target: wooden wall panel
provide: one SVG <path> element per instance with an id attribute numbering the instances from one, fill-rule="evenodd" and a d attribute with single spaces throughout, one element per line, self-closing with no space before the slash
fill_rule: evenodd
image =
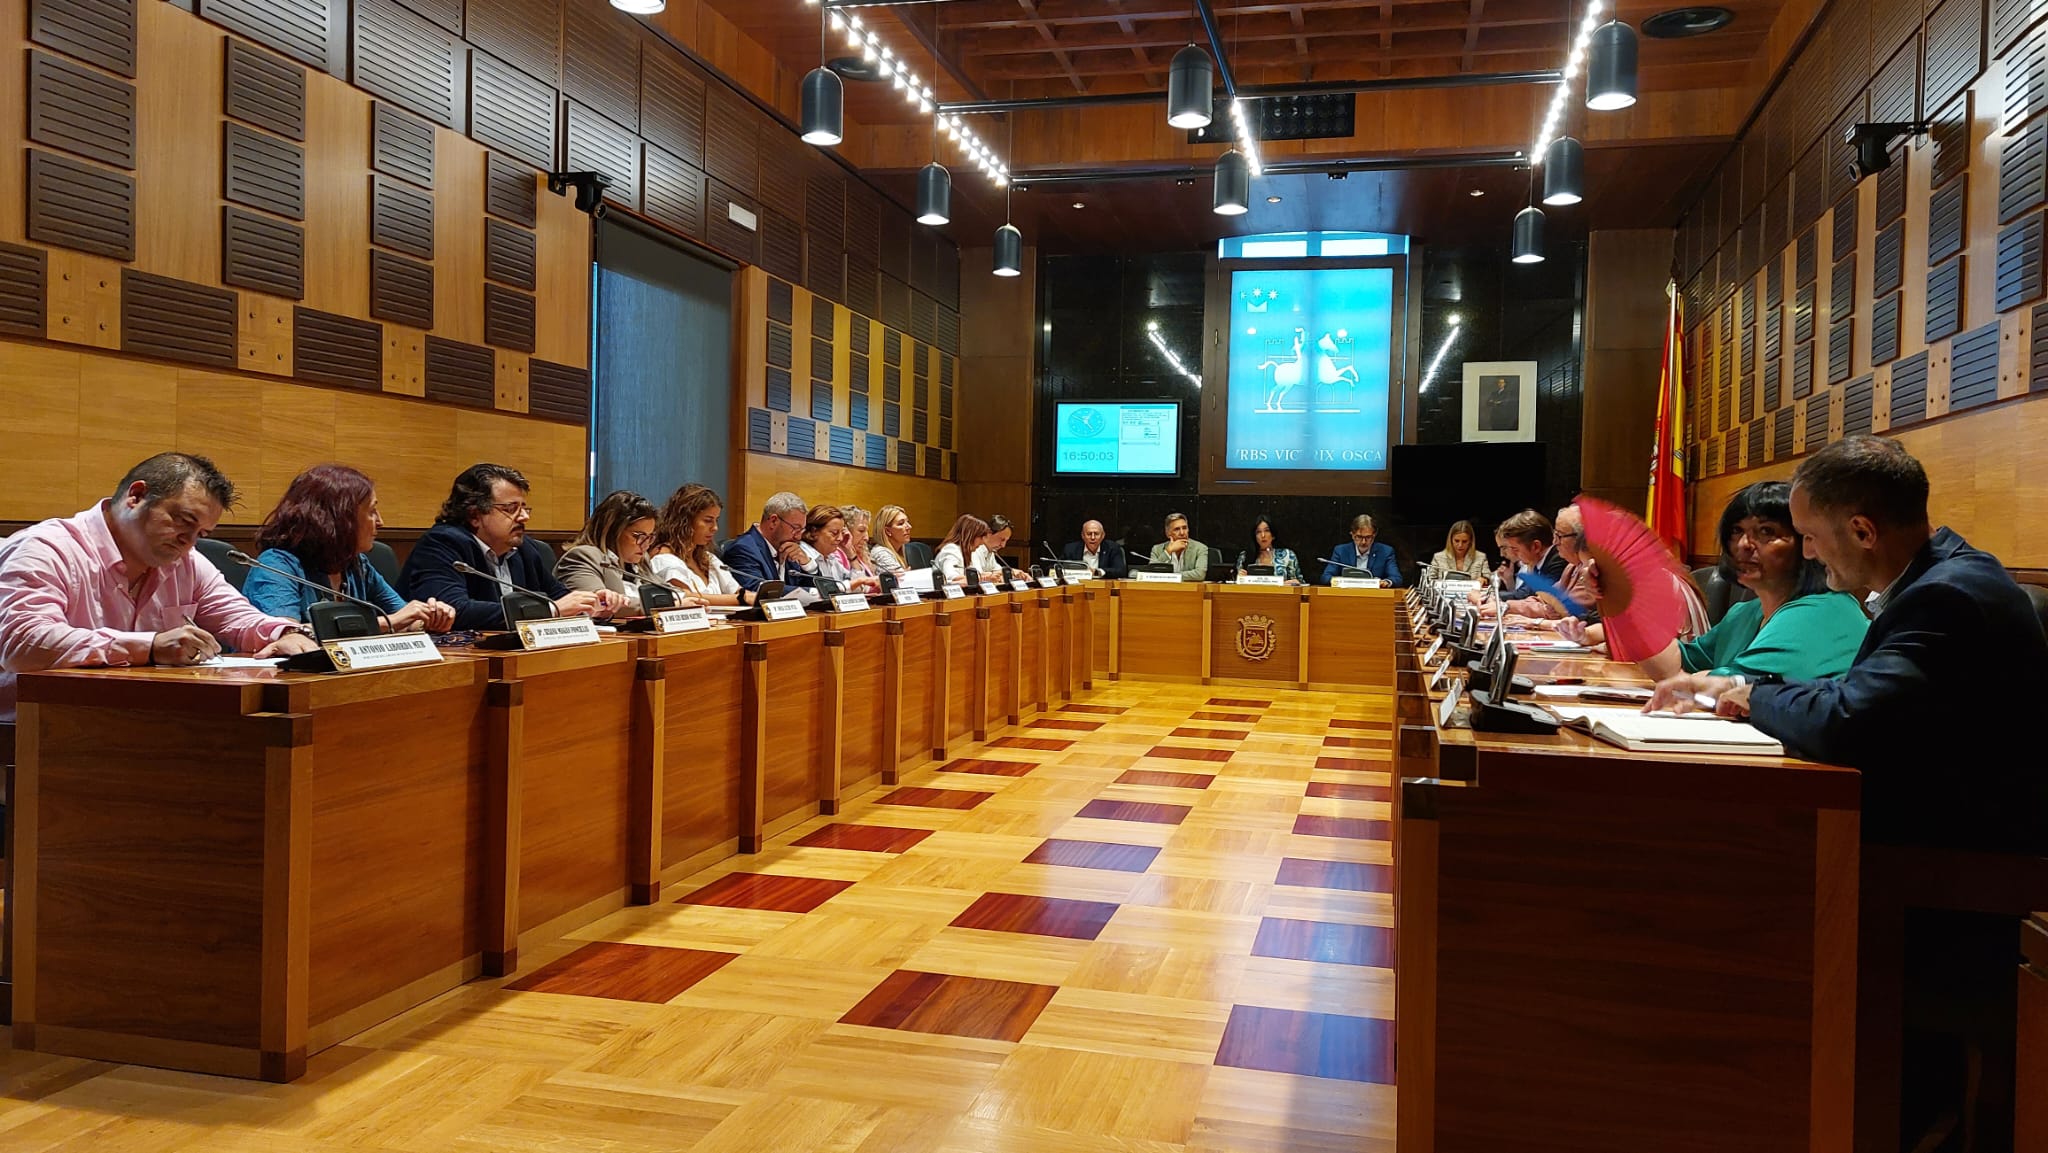
<path id="1" fill-rule="evenodd" d="M 296 300 L 303 298 L 305 237 L 302 228 L 266 215 L 223 205 L 222 283 Z"/>
<path id="2" fill-rule="evenodd" d="M 640 132 L 649 143 L 660 147 L 682 163 L 701 169 L 704 161 L 706 77 L 689 62 L 670 52 L 649 49 L 643 52 L 640 82 Z"/>
<path id="3" fill-rule="evenodd" d="M 28 34 L 30 41 L 126 77 L 134 77 L 137 41 L 137 0 L 34 0 L 28 10 Z"/>
<path id="4" fill-rule="evenodd" d="M 636 23 L 610 5 L 571 2 L 564 8 L 562 88 L 568 97 L 632 132 L 639 130 L 640 56 L 641 37 Z"/>
<path id="5" fill-rule="evenodd" d="M 424 189 L 432 189 L 435 182 L 435 126 L 387 102 L 377 101 L 372 108 L 370 164 L 375 171 L 410 182 Z"/>
<path id="6" fill-rule="evenodd" d="M 553 88 L 511 66 L 479 51 L 471 53 L 470 132 L 477 140 L 542 169 L 553 170 L 556 151 L 557 102 Z"/>
<path id="7" fill-rule="evenodd" d="M 27 153 L 25 235 L 33 241 L 122 260 L 135 258 L 135 180 L 128 175 L 38 150 Z"/>
<path id="8" fill-rule="evenodd" d="M 137 66 L 138 136 L 135 264 L 144 271 L 203 284 L 219 284 L 221 214 L 213 209 L 222 194 L 224 84 L 214 80 L 224 75 L 224 34 L 165 3 L 141 5 L 139 25 L 144 46 Z"/>
<path id="9" fill-rule="evenodd" d="M 291 140 L 305 140 L 306 69 L 237 39 L 227 42 L 224 108 L 227 115 Z"/>
<path id="10" fill-rule="evenodd" d="M 467 0 L 466 37 L 471 44 L 549 85 L 559 82 L 561 68 L 561 0 Z"/>
<path id="11" fill-rule="evenodd" d="M 477 224 L 485 199 L 485 149 L 456 133 L 445 129 L 437 131 L 435 145 L 437 180 L 434 202 L 437 248 L 434 262 L 435 290 L 435 335 L 476 344 L 485 341 L 481 287 L 484 280 L 484 236 Z"/>
<path id="12" fill-rule="evenodd" d="M 465 128 L 468 49 L 459 38 L 391 0 L 354 0 L 353 46 L 350 77 L 356 85 L 444 126 Z"/>
<path id="13" fill-rule="evenodd" d="M 701 171 L 650 143 L 643 149 L 643 211 L 658 222 L 687 236 L 702 238 L 705 234 L 705 200 L 706 178 Z"/>
<path id="14" fill-rule="evenodd" d="M 579 103 L 571 101 L 566 104 L 565 140 L 565 163 L 568 171 L 597 171 L 609 177 L 612 182 L 603 195 L 608 200 L 638 211 L 641 204 L 640 179 L 640 145 L 628 129 Z"/>
<path id="15" fill-rule="evenodd" d="M 307 278 L 305 304 L 321 311 L 344 316 L 366 317 L 369 294 L 369 203 L 366 174 L 371 167 L 370 146 L 371 99 L 330 76 L 310 75 L 307 96 L 306 191 Z"/>
<path id="16" fill-rule="evenodd" d="M 71 153 L 115 168 L 130 169 L 134 166 L 135 134 L 135 94 L 134 85 L 44 52 L 30 52 L 27 103 L 29 141 Z"/>
<path id="17" fill-rule="evenodd" d="M 592 222 L 589 216 L 577 211 L 569 197 L 546 195 L 536 200 L 538 295 L 543 304 L 538 316 L 534 355 L 547 361 L 578 368 L 588 368 L 590 339 L 589 325 L 592 246 Z"/>

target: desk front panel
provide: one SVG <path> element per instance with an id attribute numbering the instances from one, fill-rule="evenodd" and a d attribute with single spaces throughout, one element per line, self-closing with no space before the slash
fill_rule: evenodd
<path id="1" fill-rule="evenodd" d="M 1394 686 L 1394 619 L 1404 594 L 1396 590 L 1333 589 L 1315 588 L 1309 591 L 1308 681 L 1313 684 Z"/>
<path id="2" fill-rule="evenodd" d="M 1017 621 L 1016 606 L 1011 595 L 983 599 L 988 610 L 987 695 L 983 715 L 987 727 L 995 727 L 1007 722 L 1017 697 L 1016 659 L 1018 652 L 1016 637 Z"/>
<path id="3" fill-rule="evenodd" d="M 843 633 L 843 679 L 840 715 L 828 721 L 840 726 L 841 750 L 840 780 L 843 788 L 878 777 L 885 767 L 884 736 L 885 670 L 886 648 L 885 621 L 879 620 L 847 629 Z"/>
<path id="4" fill-rule="evenodd" d="M 1211 677 L 1282 682 L 1291 685 L 1300 680 L 1303 589 L 1281 586 L 1238 586 L 1223 584 L 1211 586 L 1210 611 L 1210 673 Z"/>
<path id="5" fill-rule="evenodd" d="M 1078 666 L 1084 680 L 1092 680 L 1097 674 L 1106 678 L 1112 668 L 1114 599 L 1118 586 L 1109 582 L 1096 582 L 1077 592 L 1076 598 L 1093 595 L 1083 613 L 1090 641 L 1085 653 L 1078 654 Z"/>
<path id="6" fill-rule="evenodd" d="M 1166 680 L 1199 682 L 1204 675 L 1203 627 L 1207 608 L 1204 585 L 1196 583 L 1127 582 L 1119 585 L 1114 594 L 1117 601 L 1116 643 L 1119 647 L 1117 668 L 1120 676 Z"/>
<path id="7" fill-rule="evenodd" d="M 948 696 L 946 744 L 955 738 L 971 735 L 981 714 L 975 705 L 976 671 L 985 655 L 979 639 L 979 622 L 974 611 L 953 611 L 951 621 L 948 683 L 943 687 Z"/>
<path id="8" fill-rule="evenodd" d="M 1073 656 L 1070 646 L 1073 638 L 1075 605 L 1079 598 L 1069 590 L 1063 588 L 1047 593 L 1047 607 L 1044 617 L 1046 633 L 1042 658 L 1045 668 L 1049 707 L 1070 696 L 1076 687 L 1073 682 Z"/>
<path id="9" fill-rule="evenodd" d="M 309 969 L 309 1022 L 317 1025 L 405 985 L 456 965 L 484 951 L 484 875 L 488 757 L 484 686 L 481 679 L 463 688 L 324 709 L 315 714 L 312 768 Z"/>
<path id="10" fill-rule="evenodd" d="M 742 792 L 745 780 L 742 704 L 743 650 L 738 643 L 667 658 L 662 798 L 662 867 L 667 870 L 716 847 L 734 845 L 741 832 Z"/>
<path id="11" fill-rule="evenodd" d="M 825 699 L 824 678 L 830 675 L 823 634 L 814 630 L 767 643 L 766 672 L 767 686 L 763 824 L 771 827 L 780 819 L 807 809 L 814 814 L 820 794 L 819 769 L 822 760 Z"/>
<path id="12" fill-rule="evenodd" d="M 1043 704 L 1047 659 L 1046 647 L 1051 635 L 1049 617 L 1054 610 L 1047 606 L 1044 593 L 1035 593 L 1021 598 L 1024 610 L 1021 619 L 1020 685 L 1019 690 L 1020 714 L 1033 711 Z"/>
<path id="13" fill-rule="evenodd" d="M 945 691 L 945 686 L 935 686 L 934 670 L 940 642 L 948 638 L 950 631 L 938 629 L 936 615 L 920 615 L 903 619 L 900 735 L 896 758 L 898 765 L 920 763 L 928 759 L 934 744 L 932 729 L 934 690 Z"/>
<path id="14" fill-rule="evenodd" d="M 624 653 L 593 666 L 523 678 L 523 757 L 519 923 L 522 933 L 625 889 L 628 885 L 631 733 L 634 665 Z"/>

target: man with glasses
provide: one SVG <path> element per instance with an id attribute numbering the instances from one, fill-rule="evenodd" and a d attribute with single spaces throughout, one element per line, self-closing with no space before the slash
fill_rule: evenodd
<path id="1" fill-rule="evenodd" d="M 500 599 L 515 586 L 549 596 L 557 616 L 606 615 L 617 606 L 610 594 L 569 590 L 555 578 L 549 556 L 540 544 L 525 537 L 530 513 L 528 480 L 516 469 L 482 462 L 459 474 L 434 524 L 417 543 L 403 568 L 401 583 L 414 599 L 434 598 L 456 609 L 454 629 L 505 629 L 506 623 Z M 463 575 L 454 568 L 458 561 L 492 576 Z"/>
<path id="2" fill-rule="evenodd" d="M 1348 567 L 1363 570 L 1366 575 L 1381 580 L 1386 587 L 1398 587 L 1401 583 L 1397 557 L 1392 546 L 1378 541 L 1373 517 L 1361 513 L 1353 519 L 1350 529 L 1350 540 L 1337 546 L 1331 553 L 1318 583 L 1328 585 Z"/>
<path id="3" fill-rule="evenodd" d="M 772 495 L 765 504 L 759 521 L 744 533 L 726 543 L 722 551 L 722 560 L 745 591 L 754 592 L 765 582 L 774 581 L 790 585 L 809 584 L 811 579 L 806 573 L 802 537 L 806 527 L 808 506 L 799 494 L 785 491 Z"/>
<path id="4" fill-rule="evenodd" d="M 1564 567 L 1556 582 L 1579 606 L 1587 610 L 1583 619 L 1589 624 L 1598 623 L 1599 615 L 1595 606 L 1599 597 L 1598 574 L 1594 561 L 1584 546 L 1582 513 L 1575 504 L 1558 509 L 1553 529 L 1552 544 L 1556 554 L 1564 560 Z M 1511 617 L 1510 624 L 1539 624 L 1543 627 L 1555 627 L 1555 622 L 1567 616 L 1562 606 L 1539 595 L 1505 601 L 1501 609 Z"/>

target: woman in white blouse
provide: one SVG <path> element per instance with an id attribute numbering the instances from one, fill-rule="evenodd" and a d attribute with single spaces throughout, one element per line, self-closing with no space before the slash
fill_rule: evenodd
<path id="1" fill-rule="evenodd" d="M 988 522 L 989 537 L 986 542 L 974 549 L 971 558 L 973 568 L 980 573 L 1002 575 L 1009 567 L 998 551 L 1007 546 L 1012 534 L 1012 522 L 1003 514 L 994 514 Z"/>
<path id="2" fill-rule="evenodd" d="M 880 539 L 871 545 L 868 556 L 877 572 L 899 573 L 909 569 L 906 551 L 912 532 L 912 525 L 906 511 L 900 506 L 884 505 L 874 519 L 880 528 Z"/>
<path id="3" fill-rule="evenodd" d="M 988 524 L 971 515 L 961 515 L 934 556 L 933 568 L 937 579 L 956 585 L 967 585 L 967 558 L 985 543 L 991 534 Z"/>
<path id="4" fill-rule="evenodd" d="M 684 592 L 681 603 L 688 607 L 712 605 L 744 605 L 752 602 L 713 548 L 723 507 L 717 494 L 706 486 L 693 483 L 683 485 L 670 497 L 657 519 L 653 549 L 648 564 L 653 575 Z"/>

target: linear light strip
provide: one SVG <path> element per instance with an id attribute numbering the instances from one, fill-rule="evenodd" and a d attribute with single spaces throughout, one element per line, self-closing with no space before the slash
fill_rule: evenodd
<path id="1" fill-rule="evenodd" d="M 1257 148 L 1257 141 L 1250 128 L 1249 119 L 1243 98 L 1232 96 L 1230 111 L 1236 128 L 1238 140 L 1238 150 L 1244 154 L 1248 162 L 1251 176 L 1258 177 L 1262 175 L 1262 167 Z"/>
<path id="2" fill-rule="evenodd" d="M 1543 164 L 1548 145 L 1558 133 L 1574 80 L 1583 69 L 1591 37 L 1601 25 L 1600 15 L 1604 7 L 1604 0 L 1588 0 L 1586 11 L 1562 72 L 1562 77 L 1554 93 L 1540 131 L 1529 157 L 1532 167 Z"/>
<path id="3" fill-rule="evenodd" d="M 1189 379 L 1199 389 L 1202 385 L 1202 378 L 1197 374 L 1189 371 L 1175 353 L 1166 344 L 1159 332 L 1156 320 L 1147 324 L 1149 339 L 1166 359 L 1173 370 Z"/>
<path id="4" fill-rule="evenodd" d="M 1428 365 L 1419 387 L 1419 393 L 1427 393 L 1436 376 L 1445 357 L 1461 333 L 1461 317 L 1457 314 L 1451 314 L 1448 318 L 1449 330 Z"/>
<path id="5" fill-rule="evenodd" d="M 882 43 L 875 28 L 865 25 L 857 13 L 843 12 L 835 6 L 827 8 L 827 19 L 833 29 L 844 33 L 849 47 L 860 51 L 864 60 L 874 65 L 920 114 L 932 114 L 937 105 L 936 91 Z M 1009 182 L 1008 168 L 977 135 L 967 128 L 957 113 L 938 113 L 934 124 L 1000 188 Z M 812 5 L 820 0 L 805 0 Z"/>

